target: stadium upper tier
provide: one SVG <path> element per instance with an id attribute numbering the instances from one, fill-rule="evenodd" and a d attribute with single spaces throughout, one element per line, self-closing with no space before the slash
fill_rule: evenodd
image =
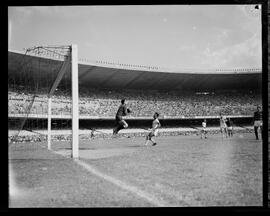
<path id="1" fill-rule="evenodd" d="M 156 67 L 122 64 L 117 64 L 99 61 L 93 62 L 80 60 L 78 66 L 79 70 L 79 84 L 82 86 L 87 86 L 93 88 L 130 89 L 147 89 L 170 90 L 190 90 L 203 91 L 233 89 L 260 89 L 262 81 L 262 73 L 261 69 L 243 69 L 223 70 L 219 69 L 213 70 L 183 69 L 169 69 Z M 14 51 L 8 51 L 8 62 L 9 78 L 19 80 L 21 69 L 27 62 L 31 62 L 31 70 L 36 72 L 35 79 L 44 80 L 49 76 L 58 72 L 47 67 L 48 58 L 26 55 L 22 52 Z M 59 65 L 63 63 L 59 60 L 50 60 L 50 64 Z M 69 82 L 70 75 L 65 78 L 69 80 L 61 80 L 64 82 Z"/>

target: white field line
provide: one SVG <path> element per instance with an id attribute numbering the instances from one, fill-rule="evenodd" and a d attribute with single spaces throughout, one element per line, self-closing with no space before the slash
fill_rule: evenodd
<path id="1" fill-rule="evenodd" d="M 152 204 L 158 207 L 169 207 L 170 205 L 169 203 L 163 202 L 159 200 L 153 196 L 145 192 L 134 186 L 126 184 L 126 183 L 115 178 L 105 174 L 99 171 L 88 164 L 78 159 L 74 159 L 73 161 L 84 168 L 91 173 L 107 181 L 116 185 L 121 188 L 130 192 L 146 200 Z M 69 156 L 61 154 L 61 153 L 51 150 L 50 151 L 54 153 L 62 156 L 67 158 L 68 157 L 69 159 Z"/>
<path id="2" fill-rule="evenodd" d="M 146 200 L 156 206 L 160 207 L 169 206 L 169 204 L 161 201 L 156 198 L 150 194 L 147 193 L 134 186 L 126 184 L 126 183 L 115 178 L 105 174 L 97 170 L 88 164 L 77 159 L 73 160 L 79 165 L 81 166 L 91 173 L 107 181 L 116 185 L 121 188 L 130 192 Z"/>

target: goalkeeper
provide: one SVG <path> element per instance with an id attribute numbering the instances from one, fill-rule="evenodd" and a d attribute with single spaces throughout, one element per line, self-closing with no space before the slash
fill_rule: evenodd
<path id="1" fill-rule="evenodd" d="M 131 110 L 127 108 L 125 101 L 125 99 L 122 99 L 121 101 L 121 105 L 120 105 L 116 114 L 115 121 L 116 119 L 116 124 L 117 124 L 116 128 L 113 129 L 113 135 L 116 135 L 120 130 L 128 127 L 128 125 L 125 120 L 124 121 L 122 117 L 127 115 L 127 114 L 131 112 Z"/>

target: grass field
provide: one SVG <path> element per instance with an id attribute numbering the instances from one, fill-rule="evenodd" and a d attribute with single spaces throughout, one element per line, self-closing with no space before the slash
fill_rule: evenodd
<path id="1" fill-rule="evenodd" d="M 262 206 L 262 142 L 254 140 L 254 135 L 250 133 L 236 134 L 231 138 L 221 139 L 220 135 L 212 135 L 207 139 L 202 139 L 198 136 L 163 136 L 157 137 L 158 145 L 145 147 L 143 137 L 107 139 L 84 140 L 80 142 L 80 160 L 71 160 L 70 155 L 70 143 L 64 141 L 53 146 L 53 151 L 49 151 L 32 143 L 26 149 L 22 143 L 14 149 L 10 148 L 9 154 L 10 176 L 10 207 L 121 207 L 141 207 L 170 206 L 184 207 L 203 206 Z M 38 145 L 45 146 L 45 142 Z M 32 149 L 31 145 L 36 145 Z"/>

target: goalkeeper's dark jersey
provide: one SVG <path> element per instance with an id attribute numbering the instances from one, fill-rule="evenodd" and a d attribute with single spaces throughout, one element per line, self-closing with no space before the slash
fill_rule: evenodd
<path id="1" fill-rule="evenodd" d="M 262 120 L 262 112 L 258 111 L 254 112 L 254 119 L 255 121 L 259 121 Z"/>
<path id="2" fill-rule="evenodd" d="M 116 117 L 120 118 L 121 120 L 122 118 L 122 116 L 126 116 L 127 114 L 127 108 L 125 104 L 121 104 L 118 109 L 117 114 L 116 112 Z"/>

